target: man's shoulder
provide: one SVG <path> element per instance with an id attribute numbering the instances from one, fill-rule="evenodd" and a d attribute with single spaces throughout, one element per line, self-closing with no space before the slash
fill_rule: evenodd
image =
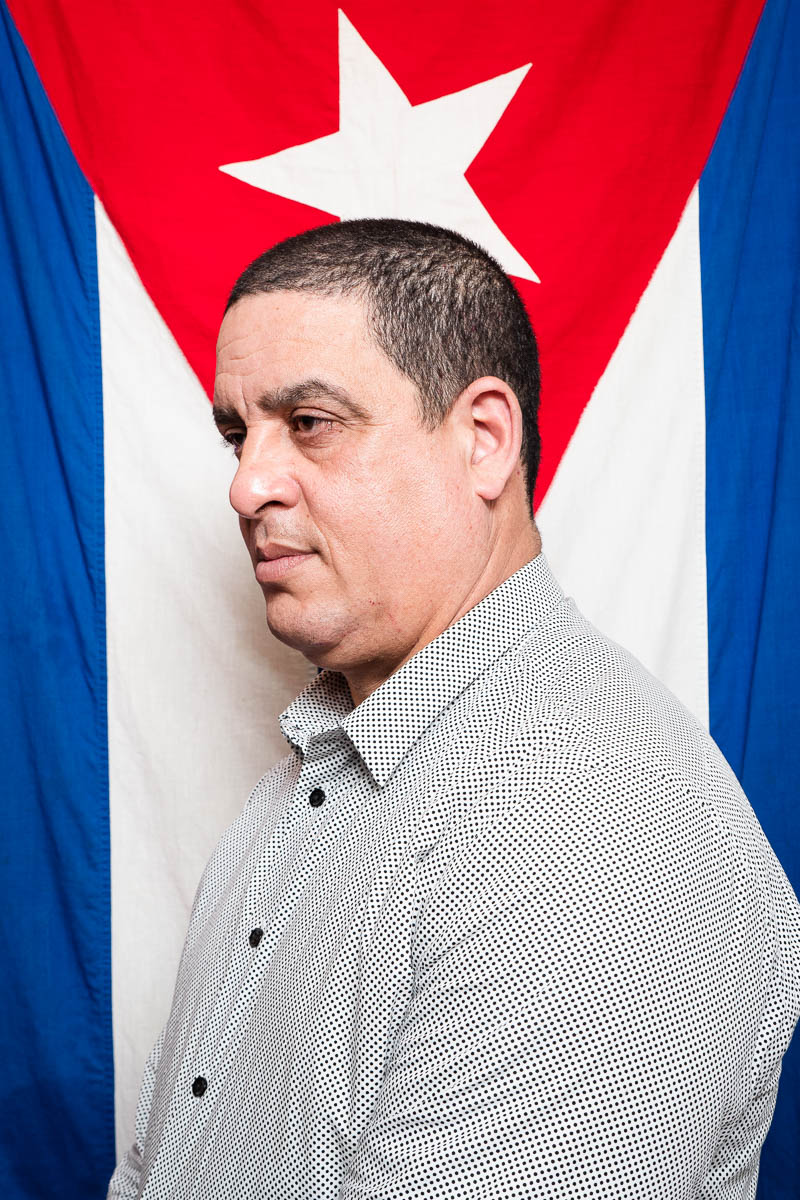
<path id="1" fill-rule="evenodd" d="M 466 693 L 453 717 L 452 785 L 490 825 L 505 829 L 512 842 L 533 813 L 553 839 L 567 839 L 592 854 L 606 841 L 658 850 L 669 843 L 677 856 L 719 853 L 752 881 L 775 872 L 774 856 L 738 780 L 703 723 L 632 654 L 593 626 L 569 599 L 565 599 Z"/>
<path id="2" fill-rule="evenodd" d="M 572 600 L 565 598 L 479 680 L 473 696 L 464 696 L 464 710 L 473 718 L 476 736 L 493 740 L 498 748 L 526 745 L 551 751 L 554 765 L 560 755 L 571 755 L 586 768 L 628 756 L 686 772 L 693 778 L 705 772 L 707 756 L 722 758 L 708 732 L 694 714 L 630 652 L 597 629 L 578 609 Z"/>
<path id="3" fill-rule="evenodd" d="M 764 836 L 737 779 L 702 722 L 632 654 L 593 626 L 569 599 L 563 600 L 463 695 L 450 715 L 447 746 L 441 756 L 456 789 L 473 798 L 482 810 L 495 809 L 498 819 L 521 820 L 532 799 L 555 828 L 576 826 L 627 830 L 634 839 L 642 837 L 647 824 L 693 829 L 696 836 L 711 823 L 736 857 L 761 858 Z"/>

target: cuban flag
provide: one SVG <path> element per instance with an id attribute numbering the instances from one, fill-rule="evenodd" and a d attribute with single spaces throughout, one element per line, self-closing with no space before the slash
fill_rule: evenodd
<path id="1" fill-rule="evenodd" d="M 100 1200 L 119 1152 L 129 1144 L 142 1063 L 166 1016 L 192 896 L 209 851 L 267 767 L 285 752 L 275 717 L 311 676 L 310 664 L 271 639 L 226 493 L 235 466 L 212 431 L 209 407 L 215 338 L 228 288 L 244 265 L 274 241 L 320 222 L 355 216 L 404 216 L 457 228 L 487 247 L 515 279 L 540 337 L 544 460 L 535 505 L 546 553 L 564 587 L 598 626 L 629 648 L 706 723 L 737 774 L 796 889 L 800 890 L 800 718 L 797 596 L 800 583 L 800 291 L 800 4 L 785 0 L 629 0 L 487 4 L 468 0 L 279 4 L 264 0 L 143 0 L 122 7 L 99 0 L 12 0 L 0 26 L 0 339 L 3 385 L 0 614 L 3 652 L 0 1039 L 4 1099 L 0 1180 L 8 1200 Z M 787 1055 L 776 1116 L 762 1157 L 761 1200 L 800 1196 L 800 1051 Z"/>

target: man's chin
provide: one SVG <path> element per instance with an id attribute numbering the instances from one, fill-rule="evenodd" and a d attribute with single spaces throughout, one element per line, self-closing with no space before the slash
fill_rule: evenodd
<path id="1" fill-rule="evenodd" d="M 324 668 L 335 667 L 339 649 L 346 632 L 345 623 L 333 613 L 309 612 L 289 595 L 266 596 L 266 612 L 268 629 L 277 639 L 301 653 L 315 665 Z"/>

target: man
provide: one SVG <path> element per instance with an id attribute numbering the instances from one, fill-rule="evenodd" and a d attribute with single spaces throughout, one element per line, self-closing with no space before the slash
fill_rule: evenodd
<path id="1" fill-rule="evenodd" d="M 409 222 L 382 220 L 331 224 L 280 244 L 252 263 L 234 287 L 219 336 L 214 418 L 239 461 L 230 496 L 265 599 L 269 629 L 323 670 L 280 718 L 290 753 L 262 779 L 209 862 L 196 898 L 168 1023 L 145 1069 L 134 1146 L 113 1176 L 109 1195 L 122 1197 L 287 1200 L 579 1197 L 752 1197 L 783 1055 L 800 1009 L 800 910 L 733 774 L 698 722 L 626 652 L 598 633 L 563 595 L 543 556 L 530 506 L 538 459 L 538 369 L 534 337 L 517 292 L 492 259 L 455 233 Z"/>

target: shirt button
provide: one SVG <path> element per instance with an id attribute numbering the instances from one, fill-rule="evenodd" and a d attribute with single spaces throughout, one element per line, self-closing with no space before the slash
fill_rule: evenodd
<path id="1" fill-rule="evenodd" d="M 206 1078 L 199 1076 L 193 1081 L 192 1088 L 192 1092 L 195 1097 L 199 1098 L 203 1096 L 207 1089 L 208 1084 Z"/>
<path id="2" fill-rule="evenodd" d="M 254 948 L 258 946 L 263 936 L 263 930 L 259 928 L 255 928 L 250 933 L 248 938 L 250 946 Z"/>
<path id="3" fill-rule="evenodd" d="M 319 807 L 325 801 L 325 793 L 321 788 L 317 787 L 310 792 L 309 801 L 312 807 Z"/>

